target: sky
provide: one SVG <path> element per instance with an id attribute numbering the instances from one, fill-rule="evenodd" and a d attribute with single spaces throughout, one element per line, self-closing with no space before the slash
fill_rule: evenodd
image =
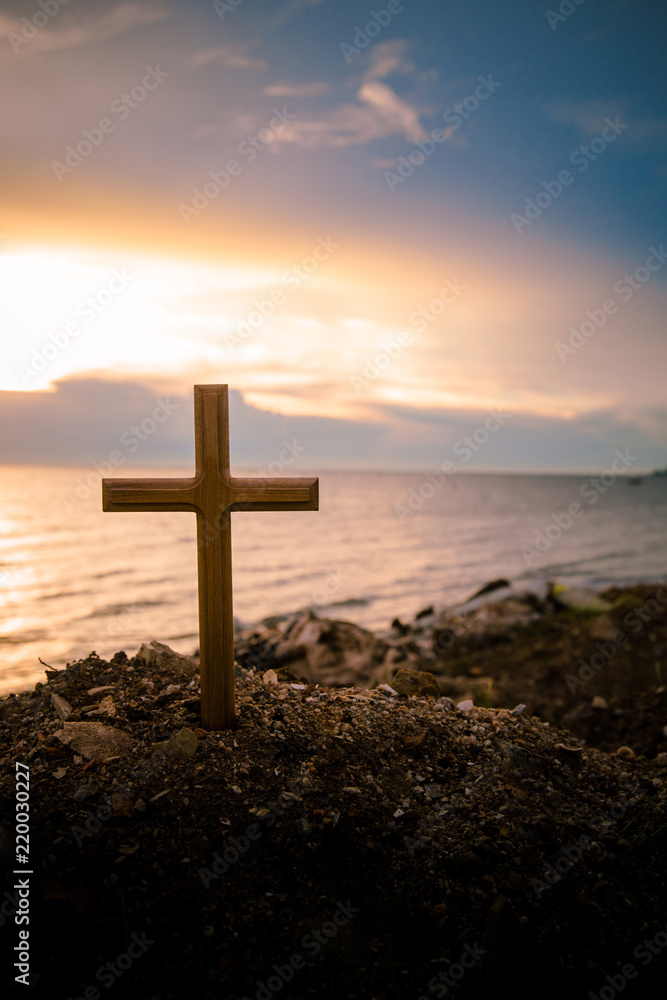
<path id="1" fill-rule="evenodd" d="M 468 437 L 471 471 L 597 472 L 630 448 L 634 472 L 667 466 L 665 380 L 667 117 L 664 105 L 665 16 L 654 0 L 567 0 L 551 6 L 532 0 L 380 0 L 373 6 L 345 0 L 148 0 L 144 2 L 28 0 L 0 5 L 1 178 L 0 193 L 0 463 L 103 464 L 118 446 L 129 464 L 192 463 L 192 385 L 219 382 L 230 385 L 232 461 L 242 464 L 274 462 L 288 442 L 308 469 L 405 469 L 437 467 Z"/>

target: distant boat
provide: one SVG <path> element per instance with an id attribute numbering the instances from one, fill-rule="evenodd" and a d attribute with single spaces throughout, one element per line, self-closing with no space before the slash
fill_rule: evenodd
<path id="1" fill-rule="evenodd" d="M 663 476 L 667 477 L 667 468 L 659 470 L 654 470 L 652 474 L 654 476 Z"/>
<path id="2" fill-rule="evenodd" d="M 631 485 L 640 485 L 644 482 L 643 481 L 642 477 L 630 477 L 628 481 L 630 486 Z"/>

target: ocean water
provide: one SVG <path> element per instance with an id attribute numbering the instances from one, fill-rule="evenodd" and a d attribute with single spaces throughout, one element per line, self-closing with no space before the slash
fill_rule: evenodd
<path id="1" fill-rule="evenodd" d="M 396 615 L 408 619 L 425 606 L 457 603 L 494 577 L 518 580 L 541 577 L 598 588 L 614 583 L 667 581 L 667 477 L 646 477 L 639 486 L 622 477 L 604 484 L 593 477 L 467 474 L 448 477 L 436 485 L 419 472 L 321 473 L 319 512 L 234 512 L 233 521 L 234 614 L 245 623 L 310 606 L 331 617 L 343 618 L 374 629 L 385 629 Z M 45 678 L 43 663 L 58 667 L 93 650 L 105 658 L 122 648 L 132 656 L 142 642 L 157 639 L 189 654 L 198 646 L 195 514 L 186 512 L 102 513 L 100 476 L 87 468 L 4 466 L 0 474 L 0 693 L 22 690 Z M 190 476 L 191 469 L 123 469 L 123 476 Z M 234 474 L 254 475 L 240 467 Z"/>

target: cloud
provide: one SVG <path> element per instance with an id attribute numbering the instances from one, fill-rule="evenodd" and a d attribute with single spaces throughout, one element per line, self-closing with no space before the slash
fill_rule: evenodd
<path id="1" fill-rule="evenodd" d="M 546 113 L 556 122 L 573 125 L 581 135 L 586 137 L 598 135 L 606 125 L 606 118 L 619 116 L 622 121 L 627 121 L 626 114 L 626 103 L 621 101 L 591 101 L 570 103 L 563 101 L 556 101 L 545 106 Z"/>
<path id="2" fill-rule="evenodd" d="M 277 84 L 266 87 L 264 93 L 269 96 L 288 97 L 296 98 L 305 97 L 315 97 L 329 92 L 331 88 L 330 83 L 323 81 L 304 84 Z"/>
<path id="3" fill-rule="evenodd" d="M 392 132 L 401 134 L 411 141 L 419 141 L 425 137 L 425 133 L 421 126 L 417 112 L 406 102 L 400 99 L 389 86 L 379 81 L 365 82 L 358 92 L 359 99 L 374 108 L 381 120 L 387 123 Z"/>
<path id="4" fill-rule="evenodd" d="M 363 82 L 387 78 L 391 74 L 397 72 L 403 75 L 413 72 L 415 68 L 413 63 L 404 56 L 409 44 L 404 40 L 399 39 L 379 44 L 373 47 L 369 53 L 370 66 L 363 76 Z"/>
<path id="5" fill-rule="evenodd" d="M 112 381 L 98 376 L 59 381 L 52 392 L 0 392 L 0 462 L 11 464 L 60 464 L 102 466 L 114 450 L 123 456 L 116 475 L 123 475 L 122 467 L 177 464 L 191 467 L 194 457 L 192 392 L 166 396 L 139 381 Z M 332 468 L 432 469 L 451 456 L 454 445 L 483 425 L 489 411 L 476 408 L 420 408 L 389 404 L 370 404 L 365 419 L 285 415 L 253 406 L 238 391 L 230 390 L 231 462 L 239 466 L 266 465 L 282 449 L 284 440 L 296 440 L 304 449 L 304 463 L 312 470 Z M 515 470 L 596 472 L 608 466 L 616 449 L 630 448 L 638 457 L 636 470 L 664 465 L 664 431 L 667 426 L 667 412 L 661 408 L 643 412 L 607 408 L 569 419 L 509 410 L 510 418 L 486 446 L 478 449 L 464 471 Z M 159 399 L 165 400 L 172 414 L 151 428 L 151 416 Z M 137 436 L 132 428 L 143 426 L 146 432 L 139 447 L 131 443 Z"/>
<path id="6" fill-rule="evenodd" d="M 277 11 L 267 22 L 264 33 L 273 32 L 276 28 L 281 27 L 300 15 L 303 10 L 310 9 L 324 2 L 324 0 L 291 0 L 285 6 Z"/>
<path id="7" fill-rule="evenodd" d="M 356 96 L 358 103 L 344 103 L 323 115 L 302 115 L 274 137 L 273 150 L 282 145 L 291 145 L 303 149 L 327 147 L 345 147 L 365 144 L 374 140 L 397 134 L 413 142 L 424 138 L 426 134 L 421 126 L 418 111 L 381 80 L 394 72 L 409 73 L 414 68 L 405 58 L 406 43 L 399 40 L 374 47 L 369 54 L 370 65 L 364 74 Z"/>
<path id="8" fill-rule="evenodd" d="M 61 13 L 53 24 L 38 30 L 33 39 L 23 41 L 22 22 L 0 14 L 0 32 L 19 36 L 20 41 L 10 37 L 10 43 L 18 55 L 51 52 L 104 41 L 119 35 L 132 28 L 163 20 L 169 16 L 167 10 L 157 4 L 125 2 L 103 14 L 81 15 L 76 21 L 66 13 Z"/>
<path id="9" fill-rule="evenodd" d="M 227 67 L 245 69 L 264 70 L 268 67 L 265 60 L 247 55 L 248 50 L 254 47 L 255 43 L 251 42 L 237 45 L 224 45 L 201 50 L 193 54 L 191 62 L 192 66 L 198 68 L 213 62 L 218 62 Z"/>

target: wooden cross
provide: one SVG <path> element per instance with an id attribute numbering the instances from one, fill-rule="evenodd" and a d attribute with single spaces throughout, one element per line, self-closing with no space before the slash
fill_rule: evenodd
<path id="1" fill-rule="evenodd" d="M 208 730 L 228 728 L 234 724 L 234 660 L 231 549 L 231 510 L 318 510 L 318 478 L 237 478 L 230 475 L 229 452 L 228 385 L 194 385 L 195 419 L 195 474 L 192 478 L 156 479 L 106 479 L 102 481 L 104 511 L 194 511 L 197 515 L 200 674 L 202 727 Z"/>

